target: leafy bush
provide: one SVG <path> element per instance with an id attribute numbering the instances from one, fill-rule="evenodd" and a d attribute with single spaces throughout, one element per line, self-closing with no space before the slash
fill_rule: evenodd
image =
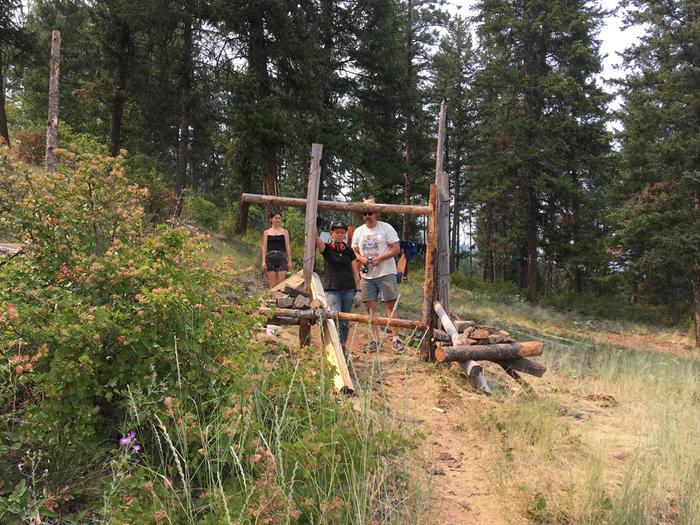
<path id="1" fill-rule="evenodd" d="M 186 220 L 193 221 L 211 230 L 217 230 L 222 214 L 221 211 L 215 204 L 196 193 L 189 192 L 184 195 L 183 201 L 181 217 Z"/>
<path id="2" fill-rule="evenodd" d="M 88 152 L 58 150 L 59 174 L 38 173 L 10 161 L 1 165 L 0 224 L 13 226 L 27 247 L 24 253 L 0 264 L 0 472 L 0 520 L 50 518 L 119 523 L 275 523 L 371 521 L 378 515 L 374 508 L 394 491 L 405 491 L 408 484 L 391 460 L 411 444 L 394 431 L 380 429 L 358 418 L 350 403 L 339 403 L 332 392 L 331 373 L 312 349 L 287 356 L 280 347 L 267 348 L 254 339 L 262 321 L 256 314 L 257 301 L 243 299 L 231 260 L 210 261 L 205 255 L 205 239 L 165 225 L 152 229 L 144 209 L 148 191 L 130 182 L 121 157 L 111 158 Z M 393 504 L 381 518 L 401 522 L 405 508 Z M 222 305 L 231 295 L 238 297 L 237 305 Z"/>

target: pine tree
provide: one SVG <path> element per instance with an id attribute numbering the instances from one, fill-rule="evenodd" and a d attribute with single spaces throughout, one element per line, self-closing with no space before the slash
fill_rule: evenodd
<path id="1" fill-rule="evenodd" d="M 695 344 L 700 347 L 700 100 L 697 95 L 700 91 L 700 57 L 697 46 L 700 35 L 700 5 L 694 0 L 630 0 L 625 2 L 628 24 L 644 24 L 647 29 L 638 44 L 627 49 L 624 55 L 629 75 L 621 82 L 624 106 L 620 115 L 625 128 L 621 135 L 623 160 L 625 171 L 624 187 L 633 196 L 622 212 L 621 232 L 627 254 L 633 267 L 643 273 L 643 279 L 655 287 L 664 289 L 671 318 L 675 317 L 679 293 L 692 287 Z"/>
<path id="2" fill-rule="evenodd" d="M 554 2 L 539 0 L 490 0 L 480 2 L 478 17 L 482 68 L 476 78 L 476 94 L 480 102 L 480 123 L 478 131 L 482 162 L 477 171 L 477 184 L 486 193 L 480 223 L 497 212 L 504 221 L 486 228 L 498 237 L 499 228 L 509 238 L 511 255 L 523 257 L 524 282 L 528 301 L 536 301 L 538 288 L 538 253 L 543 245 L 545 227 L 557 218 L 568 216 L 574 224 L 585 225 L 586 217 L 581 213 L 584 195 L 600 175 L 600 160 L 605 155 L 606 142 L 604 109 L 608 98 L 594 79 L 601 67 L 596 35 L 603 14 L 598 7 L 582 0 L 562 0 Z M 511 238 L 520 226 L 524 235 L 517 239 Z M 567 236 L 570 242 L 577 243 L 573 229 Z M 501 266 L 511 257 L 501 252 Z"/>

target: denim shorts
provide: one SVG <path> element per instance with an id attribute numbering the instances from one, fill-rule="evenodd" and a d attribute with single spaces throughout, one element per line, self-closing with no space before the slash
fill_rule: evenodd
<path id="1" fill-rule="evenodd" d="M 361 298 L 363 302 L 372 301 L 395 301 L 398 297 L 398 293 L 396 279 L 396 274 L 389 274 L 384 276 L 373 279 L 361 278 Z"/>

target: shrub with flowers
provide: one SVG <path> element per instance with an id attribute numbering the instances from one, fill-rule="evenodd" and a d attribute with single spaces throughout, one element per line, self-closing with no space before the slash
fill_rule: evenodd
<path id="1" fill-rule="evenodd" d="M 0 228 L 24 244 L 24 252 L 0 262 L 0 521 L 10 516 L 33 519 L 70 517 L 81 522 L 148 523 L 250 523 L 344 522 L 348 516 L 364 516 L 363 521 L 395 521 L 404 507 L 391 491 L 405 491 L 408 484 L 391 462 L 409 444 L 397 433 L 370 425 L 332 394 L 330 374 L 314 349 L 291 354 L 280 348 L 265 347 L 255 340 L 262 321 L 255 313 L 257 302 L 243 298 L 236 305 L 225 304 L 231 295 L 243 297 L 232 261 L 206 258 L 206 236 L 165 225 L 152 227 L 144 211 L 148 191 L 132 183 L 123 157 L 112 158 L 79 150 L 57 150 L 60 162 L 57 174 L 44 174 L 5 158 L 0 161 Z"/>

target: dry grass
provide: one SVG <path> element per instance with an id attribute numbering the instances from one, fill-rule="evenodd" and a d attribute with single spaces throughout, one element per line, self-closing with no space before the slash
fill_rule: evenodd
<path id="1" fill-rule="evenodd" d="M 506 327 L 521 338 L 534 337 L 547 341 L 544 362 L 549 370 L 542 380 L 532 379 L 538 397 L 505 394 L 493 404 L 486 419 L 476 419 L 470 424 L 480 426 L 484 442 L 488 443 L 492 462 L 496 466 L 492 479 L 493 487 L 512 507 L 514 513 L 537 523 L 609 523 L 613 524 L 700 523 L 700 413 L 697 408 L 700 400 L 700 363 L 693 359 L 685 359 L 640 349 L 636 351 L 609 346 L 601 328 L 603 321 L 593 321 L 583 330 L 563 315 L 522 304 L 507 305 L 482 301 L 471 303 L 464 296 L 459 306 L 462 314 L 488 323 Z M 635 335 L 642 328 L 626 325 L 627 334 Z M 655 336 L 668 337 L 667 332 Z"/>

